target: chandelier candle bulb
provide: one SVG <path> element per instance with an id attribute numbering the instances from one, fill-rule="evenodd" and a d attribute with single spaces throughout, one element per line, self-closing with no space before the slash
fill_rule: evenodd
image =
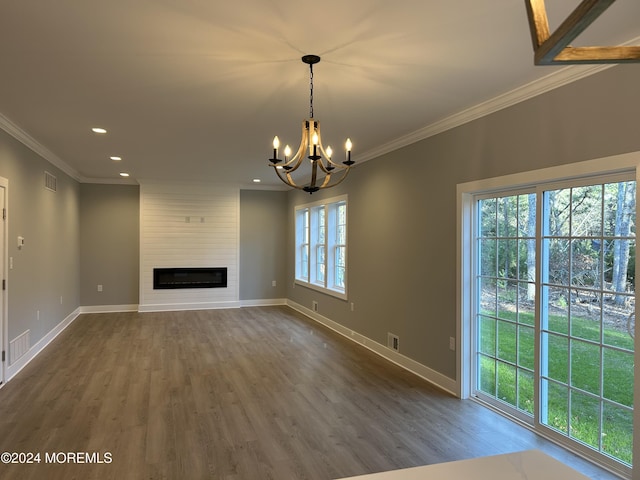
<path id="1" fill-rule="evenodd" d="M 312 154 L 309 158 L 313 161 L 319 160 L 321 158 L 317 153 L 317 149 L 319 141 L 318 133 L 314 128 L 314 132 L 311 138 L 312 144 L 313 145 Z"/>
<path id="2" fill-rule="evenodd" d="M 273 140 L 274 155 L 273 156 L 273 163 L 276 163 L 276 161 L 278 157 L 278 150 L 280 143 L 278 136 L 275 136 Z"/>

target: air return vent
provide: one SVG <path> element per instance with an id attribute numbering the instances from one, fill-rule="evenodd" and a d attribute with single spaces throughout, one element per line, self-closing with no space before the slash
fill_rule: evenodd
<path id="1" fill-rule="evenodd" d="M 9 346 L 9 350 L 10 364 L 12 364 L 25 354 L 29 350 L 30 346 L 30 330 L 27 330 L 21 334 L 10 342 Z"/>
<path id="2" fill-rule="evenodd" d="M 392 333 L 388 332 L 387 337 L 387 347 L 393 350 L 398 351 L 399 351 L 399 337 L 396 335 Z"/>
<path id="3" fill-rule="evenodd" d="M 56 192 L 57 190 L 57 177 L 46 171 L 44 173 L 44 184 L 45 188 L 51 191 Z"/>

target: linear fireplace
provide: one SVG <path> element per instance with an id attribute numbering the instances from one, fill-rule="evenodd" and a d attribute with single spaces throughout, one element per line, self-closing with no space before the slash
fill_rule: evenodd
<path id="1" fill-rule="evenodd" d="M 227 267 L 198 267 L 196 268 L 182 267 L 180 268 L 153 268 L 153 289 L 181 289 L 204 288 L 227 288 Z"/>

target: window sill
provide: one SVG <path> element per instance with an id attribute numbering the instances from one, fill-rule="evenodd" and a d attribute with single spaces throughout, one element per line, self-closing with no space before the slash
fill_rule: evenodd
<path id="1" fill-rule="evenodd" d="M 329 295 L 346 301 L 348 299 L 347 295 L 345 291 L 334 290 L 310 283 L 300 280 L 296 279 L 294 283 L 297 285 L 307 288 Z"/>

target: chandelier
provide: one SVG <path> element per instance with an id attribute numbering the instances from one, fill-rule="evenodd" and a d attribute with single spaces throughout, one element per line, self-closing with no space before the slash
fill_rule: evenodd
<path id="1" fill-rule="evenodd" d="M 325 149 L 322 143 L 320 128 L 320 123 L 314 119 L 313 102 L 313 65 L 320 62 L 320 57 L 316 55 L 306 55 L 302 57 L 302 62 L 309 65 L 310 73 L 310 118 L 302 121 L 302 136 L 300 145 L 295 155 L 291 156 L 291 148 L 287 144 L 284 149 L 284 159 L 278 158 L 280 143 L 278 136 L 273 137 L 273 158 L 269 159 L 271 166 L 282 181 L 289 186 L 307 192 L 311 194 L 321 189 L 336 186 L 345 179 L 351 167 L 355 163 L 351 158 L 352 143 L 350 139 L 346 140 L 345 146 L 346 152 L 346 159 L 341 162 L 335 162 L 332 158 L 333 152 L 330 146 Z M 305 183 L 299 183 L 294 180 L 295 172 L 302 166 L 305 155 L 310 160 L 311 168 L 310 179 Z"/>

